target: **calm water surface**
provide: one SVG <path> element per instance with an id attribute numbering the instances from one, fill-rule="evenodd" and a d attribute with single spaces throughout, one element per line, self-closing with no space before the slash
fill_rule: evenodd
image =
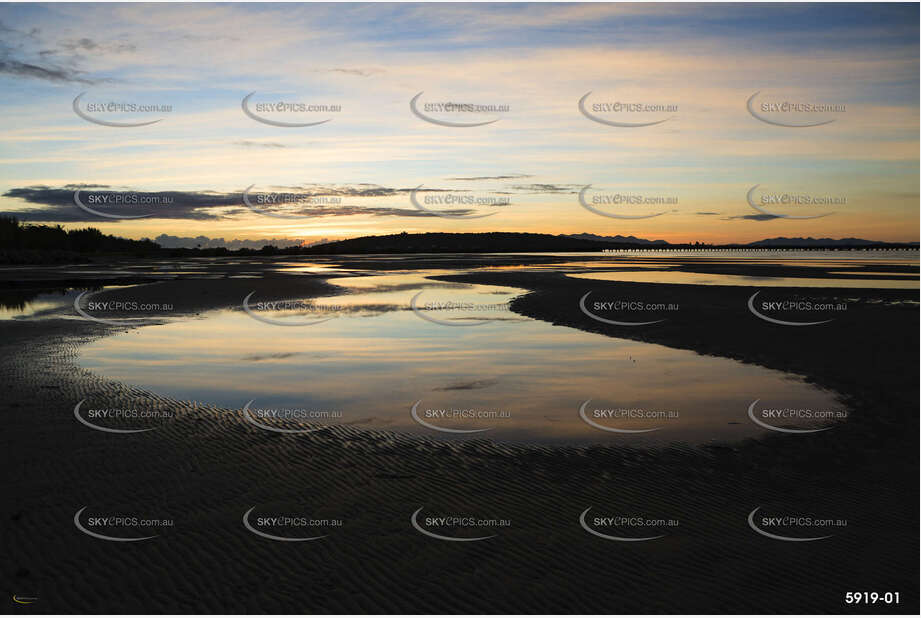
<path id="1" fill-rule="evenodd" d="M 762 287 L 844 288 L 867 289 L 919 289 L 919 280 L 917 274 L 883 273 L 866 273 L 871 276 L 863 279 L 758 276 L 652 270 L 647 272 L 595 272 L 570 274 L 569 277 L 594 280 L 693 285 L 708 285 Z M 874 274 L 883 274 L 899 279 L 871 279 Z M 857 275 L 862 273 L 848 271 L 847 275 Z"/>
<path id="2" fill-rule="evenodd" d="M 180 399 L 213 403 L 240 413 L 249 401 L 250 420 L 277 429 L 307 429 L 342 423 L 448 439 L 489 438 L 502 441 L 541 443 L 646 445 L 680 441 L 696 444 L 739 439 L 768 432 L 750 420 L 747 411 L 754 400 L 760 400 L 757 408 L 805 409 L 832 414 L 845 414 L 835 397 L 788 374 L 663 346 L 609 337 L 529 319 L 509 311 L 507 301 L 524 291 L 515 288 L 442 282 L 429 278 L 455 270 L 381 272 L 333 280 L 350 293 L 317 299 L 294 299 L 273 306 L 251 296 L 246 312 L 240 307 L 131 330 L 95 341 L 80 350 L 80 364 L 105 376 Z M 829 421 L 775 420 L 779 427 L 812 428 L 829 425 Z"/>

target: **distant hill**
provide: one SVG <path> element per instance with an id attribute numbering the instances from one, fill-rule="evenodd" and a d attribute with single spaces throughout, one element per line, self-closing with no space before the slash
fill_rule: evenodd
<path id="1" fill-rule="evenodd" d="M 746 244 L 713 245 L 699 242 L 675 244 L 662 240 L 650 240 L 629 236 L 605 236 L 588 233 L 567 235 L 503 232 L 481 233 L 405 233 L 362 237 L 311 245 L 287 245 L 290 240 L 278 239 L 220 241 L 224 246 L 206 246 L 207 237 L 189 238 L 161 235 L 157 240 L 195 241 L 200 246 L 193 248 L 164 246 L 148 239 L 132 240 L 104 234 L 94 227 L 67 231 L 60 226 L 25 225 L 13 217 L 0 216 L 0 264 L 32 264 L 85 262 L 109 256 L 123 255 L 163 258 L 241 256 L 365 254 L 454 253 L 595 252 L 606 250 L 667 249 L 689 249 L 699 251 L 722 249 L 744 250 L 749 249 L 846 249 L 850 248 L 917 249 L 919 243 L 887 243 L 854 238 L 837 239 L 823 238 L 770 238 Z M 281 247 L 274 245 L 275 240 L 286 245 Z M 236 245 L 232 250 L 226 245 Z"/>
<path id="2" fill-rule="evenodd" d="M 900 246 L 904 244 L 917 245 L 919 243 L 888 243 L 855 238 L 834 239 L 828 238 L 822 238 L 818 239 L 810 237 L 805 238 L 799 237 L 794 238 L 778 237 L 752 242 L 746 246 L 761 247 L 807 247 L 811 248 L 818 247 L 851 247 L 874 246 Z"/>
<path id="3" fill-rule="evenodd" d="M 0 264 L 39 264 L 70 263 L 86 261 L 86 255 L 129 255 L 137 257 L 155 256 L 160 249 L 158 245 L 148 240 L 133 240 L 105 234 L 95 228 L 89 228 L 66 230 L 61 226 L 33 225 L 23 225 L 14 216 L 0 216 Z"/>
<path id="4" fill-rule="evenodd" d="M 616 246 L 612 243 L 589 240 L 560 235 L 501 232 L 487 233 L 448 233 L 398 234 L 362 237 L 333 242 L 301 249 L 301 254 L 334 254 L 397 253 L 458 253 L 595 251 Z M 635 246 L 628 243 L 619 243 L 623 247 Z"/>
<path id="5" fill-rule="evenodd" d="M 882 248 L 917 248 L 918 243 L 888 243 L 855 239 L 799 239 L 775 238 L 744 244 L 711 245 L 700 243 L 672 244 L 661 240 L 652 241 L 631 236 L 602 236 L 591 234 L 559 235 L 524 233 L 494 232 L 490 233 L 448 233 L 398 234 L 361 237 L 301 248 L 297 253 L 304 254 L 431 253 L 496 253 L 519 252 L 599 251 L 606 249 L 692 249 L 705 250 L 719 248 L 743 249 L 750 248 L 816 249 L 827 248 L 834 249 L 875 247 Z"/>
<path id="6" fill-rule="evenodd" d="M 653 245 L 661 245 L 666 246 L 670 244 L 667 241 L 661 240 L 650 240 L 638 238 L 634 236 L 623 236 L 619 235 L 611 236 L 604 236 L 588 233 L 566 235 L 567 237 L 585 240 L 591 240 L 600 242 L 624 244 Z"/>

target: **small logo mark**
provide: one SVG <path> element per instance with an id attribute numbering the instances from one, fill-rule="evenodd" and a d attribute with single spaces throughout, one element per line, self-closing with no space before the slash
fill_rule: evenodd
<path id="1" fill-rule="evenodd" d="M 443 541 L 458 542 L 466 542 L 481 541 L 499 536 L 495 534 L 487 536 L 466 538 L 451 537 L 437 534 L 426 530 L 418 523 L 417 518 L 418 514 L 422 511 L 424 507 L 420 507 L 411 515 L 411 524 L 416 530 L 424 535 Z"/>
<path id="2" fill-rule="evenodd" d="M 754 110 L 753 103 L 754 99 L 762 91 L 756 91 L 747 101 L 746 105 L 749 113 L 756 119 L 767 124 L 783 127 L 794 128 L 806 128 L 825 125 L 835 122 L 835 119 L 833 119 L 811 123 L 802 123 L 798 124 L 792 123 L 784 123 L 771 120 L 760 115 Z"/>
<path id="3" fill-rule="evenodd" d="M 630 123 L 607 120 L 596 116 L 592 114 L 586 109 L 585 104 L 586 99 L 593 93 L 590 91 L 579 100 L 578 105 L 579 111 L 587 118 L 595 122 L 613 127 L 626 128 L 634 128 L 651 126 L 661 124 L 673 118 L 673 117 L 666 118 L 661 120 L 643 123 Z"/>
<path id="4" fill-rule="evenodd" d="M 578 200 L 581 206 L 592 213 L 602 216 L 619 219 L 627 219 L 631 220 L 651 218 L 666 214 L 667 211 L 664 211 L 647 215 L 624 215 L 605 212 L 595 208 L 588 203 L 585 198 L 585 194 L 592 185 L 589 184 L 583 187 L 578 194 Z"/>
<path id="5" fill-rule="evenodd" d="M 794 542 L 804 542 L 821 540 L 830 538 L 835 535 L 830 535 L 818 537 L 806 537 L 806 538 L 782 536 L 766 532 L 757 527 L 754 521 L 754 515 L 761 507 L 759 506 L 752 510 L 748 516 L 748 525 L 757 533 L 766 537 L 776 540 Z"/>
<path id="6" fill-rule="evenodd" d="M 113 219 L 137 219 L 151 216 L 151 213 L 140 215 L 112 215 L 104 213 L 88 207 L 84 204 L 80 198 L 80 189 L 75 190 L 73 199 L 76 206 L 87 212 L 101 217 Z"/>
<path id="7" fill-rule="evenodd" d="M 580 406 L 579 413 L 582 420 L 589 425 L 597 429 L 610 432 L 631 434 L 636 433 L 645 433 L 659 430 L 662 427 L 658 427 L 647 429 L 632 430 L 626 429 L 619 429 L 602 425 L 589 419 L 585 411 L 587 406 L 591 399 L 587 400 Z"/>
<path id="8" fill-rule="evenodd" d="M 791 429 L 776 427 L 757 419 L 754 413 L 754 407 L 761 399 L 757 399 L 748 407 L 748 416 L 754 423 L 762 427 L 773 431 L 796 434 L 814 433 L 828 430 L 834 427 L 829 427 L 813 429 Z"/>
<path id="9" fill-rule="evenodd" d="M 250 192 L 256 184 L 252 184 L 244 190 L 242 196 L 242 200 L 245 206 L 255 213 L 275 218 L 284 219 L 302 219 L 307 217 L 297 215 L 287 215 L 270 212 L 259 208 L 252 204 L 250 197 Z"/>
<path id="10" fill-rule="evenodd" d="M 439 325 L 455 327 L 465 327 L 478 326 L 495 321 L 490 319 L 477 321 L 443 321 L 426 315 L 417 307 L 417 300 L 425 290 L 423 290 L 414 295 L 410 302 L 410 307 L 415 315 L 422 319 Z"/>
<path id="11" fill-rule="evenodd" d="M 80 516 L 88 507 L 85 506 L 76 512 L 73 519 L 76 528 L 87 535 L 103 540 L 115 542 L 131 542 L 147 540 L 160 535 L 155 535 L 144 537 L 131 537 L 129 538 L 108 536 L 96 533 L 89 530 L 82 525 L 80 521 Z"/>
<path id="12" fill-rule="evenodd" d="M 250 412 L 249 407 L 256 400 L 251 400 L 246 403 L 243 409 L 243 413 L 247 421 L 260 428 L 270 431 L 289 434 L 297 434 L 310 433 L 322 430 L 325 428 L 301 429 L 283 429 L 263 424 L 257 421 Z"/>
<path id="13" fill-rule="evenodd" d="M 582 312 L 594 320 L 608 324 L 620 326 L 639 326 L 653 324 L 665 321 L 665 319 L 643 322 L 632 322 L 616 321 L 607 319 L 597 316 L 590 312 L 586 306 L 585 301 L 592 292 L 587 292 L 580 300 L 580 308 Z"/>
<path id="14" fill-rule="evenodd" d="M 417 192 L 424 186 L 420 184 L 410 192 L 410 200 L 413 206 L 418 210 L 439 217 L 453 219 L 475 219 L 482 218 L 498 214 L 496 212 L 481 214 L 462 215 L 446 213 L 430 210 L 420 204 L 416 196 Z"/>
<path id="15" fill-rule="evenodd" d="M 306 321 L 282 320 L 277 320 L 260 316 L 253 312 L 249 304 L 249 299 L 255 294 L 255 290 L 246 296 L 243 301 L 243 309 L 245 313 L 254 319 L 261 322 L 274 325 L 283 326 L 308 326 L 317 324 L 328 321 L 335 318 L 326 318 L 315 320 Z"/>
<path id="16" fill-rule="evenodd" d="M 481 122 L 473 122 L 467 123 L 444 121 L 429 117 L 418 110 L 417 106 L 417 102 L 424 92 L 423 90 L 413 97 L 410 102 L 410 109 L 413 114 L 424 121 L 441 126 L 456 128 L 465 128 L 482 126 L 494 123 L 502 118 L 497 118 L 489 121 Z"/>
<path id="17" fill-rule="evenodd" d="M 445 428 L 434 425 L 424 421 L 418 416 L 417 408 L 421 401 L 420 399 L 411 407 L 411 415 L 414 420 L 421 425 L 434 430 L 442 432 L 462 434 L 477 433 L 491 430 L 494 428 L 474 429 L 470 429 L 466 430 Z"/>
<path id="18" fill-rule="evenodd" d="M 583 529 L 596 536 L 609 540 L 621 542 L 637 542 L 653 540 L 661 538 L 667 535 L 660 535 L 649 537 L 623 537 L 604 534 L 597 531 L 591 528 L 586 521 L 586 516 L 592 507 L 588 507 L 582 512 L 579 519 Z"/>
<path id="19" fill-rule="evenodd" d="M 98 431 L 121 434 L 141 433 L 144 432 L 151 431 L 155 428 L 143 429 L 135 429 L 129 430 L 106 428 L 91 423 L 82 417 L 80 413 L 80 407 L 85 402 L 85 398 L 77 403 L 74 409 L 74 416 L 78 421 L 87 426 Z"/>
<path id="20" fill-rule="evenodd" d="M 111 320 L 100 319 L 90 315 L 81 309 L 80 304 L 81 299 L 89 292 L 85 291 L 79 294 L 75 299 L 73 305 L 76 312 L 85 319 L 113 326 L 125 326 L 133 323 L 129 321 Z"/>
<path id="21" fill-rule="evenodd" d="M 252 533 L 261 537 L 276 541 L 287 542 L 299 542 L 319 540 L 327 537 L 329 535 L 324 535 L 312 537 L 285 537 L 268 534 L 258 530 L 251 525 L 249 521 L 249 514 L 257 507 L 253 506 L 243 514 L 243 524 L 246 529 Z"/>
<path id="22" fill-rule="evenodd" d="M 117 128 L 128 128 L 145 126 L 155 124 L 163 119 L 157 119 L 157 120 L 133 123 L 123 123 L 100 120 L 92 117 L 81 110 L 79 105 L 80 100 L 88 93 L 84 92 L 74 98 L 72 105 L 73 110 L 77 116 L 87 121 L 98 125 Z"/>
<path id="23" fill-rule="evenodd" d="M 814 219 L 821 218 L 835 214 L 835 212 L 831 212 L 819 215 L 808 215 L 800 216 L 784 214 L 777 214 L 757 205 L 753 197 L 754 192 L 761 184 L 757 184 L 750 188 L 747 194 L 747 202 L 752 208 L 761 213 L 772 217 L 796 220 Z"/>
<path id="24" fill-rule="evenodd" d="M 330 122 L 332 118 L 316 122 L 302 123 L 295 123 L 271 120 L 260 116 L 252 112 L 248 107 L 249 99 L 257 93 L 254 91 L 244 97 L 241 102 L 241 108 L 245 115 L 258 122 L 272 126 L 286 128 L 294 128 L 315 126 Z"/>
<path id="25" fill-rule="evenodd" d="M 832 319 L 814 322 L 803 322 L 787 321 L 771 318 L 757 311 L 754 305 L 754 300 L 761 291 L 759 290 L 750 297 L 747 304 L 750 311 L 752 313 L 757 317 L 768 322 L 786 326 L 800 326 L 817 325 L 827 323 L 833 321 Z"/>

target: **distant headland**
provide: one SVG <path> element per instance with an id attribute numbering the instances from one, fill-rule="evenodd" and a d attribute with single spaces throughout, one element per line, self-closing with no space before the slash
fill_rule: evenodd
<path id="1" fill-rule="evenodd" d="M 38 264 L 71 263 L 92 261 L 93 257 L 126 256 L 137 258 L 159 258 L 293 255 L 463 253 L 578 252 L 600 252 L 614 250 L 758 250 L 875 250 L 918 249 L 918 243 L 892 243 L 853 238 L 838 239 L 822 238 L 772 238 L 744 244 L 713 244 L 701 242 L 669 243 L 663 240 L 649 240 L 628 236 L 603 236 L 587 233 L 568 235 L 504 232 L 476 233 L 404 233 L 375 236 L 366 236 L 311 245 L 294 244 L 286 246 L 268 244 L 260 248 L 194 247 L 163 247 L 149 239 L 133 240 L 105 234 L 94 228 L 66 230 L 60 226 L 24 225 L 13 217 L 0 216 L 0 264 Z"/>

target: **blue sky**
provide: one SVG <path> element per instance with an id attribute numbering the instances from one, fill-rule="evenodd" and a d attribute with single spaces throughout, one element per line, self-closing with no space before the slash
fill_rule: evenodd
<path id="1" fill-rule="evenodd" d="M 32 4 L 0 6 L 0 100 L 4 129 L 0 142 L 0 210 L 31 221 L 95 227 L 131 238 L 161 235 L 318 240 L 404 231 L 520 231 L 633 235 L 670 240 L 747 241 L 773 236 L 860 237 L 888 240 L 918 240 L 918 4 L 677 4 L 222 4 Z M 77 185 L 98 185 L 91 190 L 172 194 L 172 207 L 147 210 L 139 220 L 100 218 L 76 207 L 69 196 Z M 465 208 L 450 211 L 490 217 L 463 219 L 432 216 L 413 207 L 408 190 L 419 185 L 446 194 L 475 197 L 508 196 L 509 206 Z M 674 199 L 665 215 L 640 219 L 600 216 L 580 206 L 578 192 L 588 184 L 592 196 L 627 195 L 645 200 Z M 117 101 L 171 106 L 167 113 L 96 115 L 118 121 L 162 120 L 154 125 L 129 128 L 101 127 L 74 114 L 73 99 L 85 91 L 83 102 Z M 241 111 L 241 98 L 252 92 L 260 104 L 276 101 L 342 106 L 338 113 L 266 113 L 277 121 L 332 120 L 312 127 L 283 128 L 254 121 Z M 760 90 L 755 105 L 784 101 L 844 105 L 842 113 L 766 114 L 780 121 L 835 120 L 823 126 L 792 128 L 761 122 L 746 111 L 746 100 Z M 425 121 L 410 112 L 409 101 L 422 91 L 421 103 L 458 102 L 506 106 L 508 111 L 478 114 L 430 114 L 437 120 L 493 120 L 489 125 L 456 129 Z M 590 91 L 589 105 L 617 102 L 676 107 L 676 112 L 599 113 L 615 121 L 666 120 L 653 126 L 622 128 L 591 121 L 578 111 L 578 100 Z M 844 198 L 839 207 L 783 206 L 774 218 L 761 216 L 746 202 L 746 192 L 757 183 L 766 193 Z M 251 184 L 254 190 L 338 199 L 335 205 L 299 202 L 276 212 L 299 218 L 273 218 L 246 208 L 238 197 Z M 611 214 L 642 216 L 657 208 L 620 204 Z"/>

